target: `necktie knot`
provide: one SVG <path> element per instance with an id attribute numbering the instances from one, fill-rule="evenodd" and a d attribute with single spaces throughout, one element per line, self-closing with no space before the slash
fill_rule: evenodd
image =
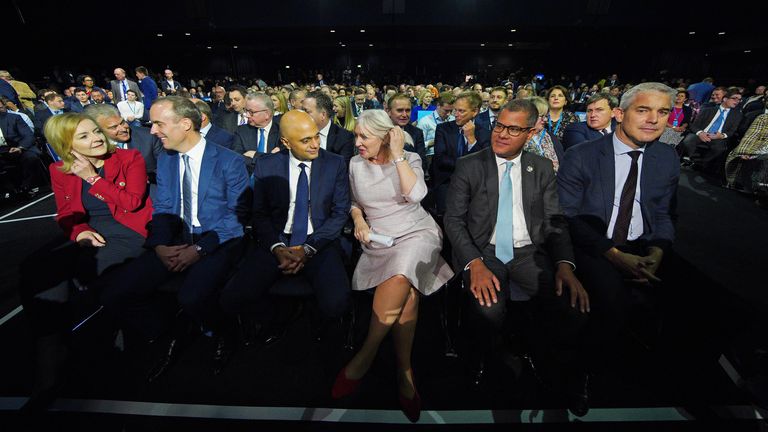
<path id="1" fill-rule="evenodd" d="M 635 162 L 636 162 L 641 154 L 643 152 L 639 151 L 631 151 L 627 153 L 632 159 L 634 163 Z"/>
<path id="2" fill-rule="evenodd" d="M 305 171 L 305 168 L 307 168 L 307 165 L 303 163 L 299 163 L 299 168 L 303 171 Z"/>

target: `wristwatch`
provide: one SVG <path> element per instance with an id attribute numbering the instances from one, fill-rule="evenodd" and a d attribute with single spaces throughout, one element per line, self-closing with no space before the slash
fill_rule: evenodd
<path id="1" fill-rule="evenodd" d="M 306 244 L 303 244 L 302 247 L 305 253 L 305 256 L 308 258 L 312 258 L 315 254 L 316 253 L 315 249 L 310 246 Z"/>
<path id="2" fill-rule="evenodd" d="M 393 164 L 397 164 L 398 163 L 406 160 L 406 157 L 404 152 L 401 156 L 396 159 L 395 158 L 392 162 Z"/>
<path id="3" fill-rule="evenodd" d="M 194 244 L 197 253 L 201 256 L 205 256 L 206 254 L 201 246 L 196 244 L 195 246 Z"/>

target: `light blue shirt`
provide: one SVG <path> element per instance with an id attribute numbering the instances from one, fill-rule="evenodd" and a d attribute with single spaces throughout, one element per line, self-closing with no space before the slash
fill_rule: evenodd
<path id="1" fill-rule="evenodd" d="M 642 165 L 644 154 L 644 148 L 634 149 L 622 142 L 614 132 L 612 137 L 615 167 L 615 184 L 613 204 L 610 221 L 607 232 L 607 238 L 612 237 L 619 209 L 622 191 L 631 167 L 632 159 L 628 153 L 636 150 L 642 152 L 638 159 L 638 169 L 637 182 L 631 219 L 627 240 L 635 240 L 643 234 L 643 221 L 640 203 L 641 197 L 641 191 Z"/>
<path id="2" fill-rule="evenodd" d="M 8 110 L 7 112 L 11 114 L 14 114 L 20 116 L 24 122 L 28 125 L 32 132 L 34 132 L 34 125 L 32 121 L 29 116 L 19 111 L 12 111 Z"/>
<path id="3" fill-rule="evenodd" d="M 434 150 L 433 144 L 435 137 L 436 125 L 455 120 L 455 118 L 451 113 L 444 121 L 440 117 L 435 109 L 431 114 L 423 117 L 417 122 L 417 127 L 423 131 L 425 143 L 427 148 L 426 155 L 434 155 Z"/>

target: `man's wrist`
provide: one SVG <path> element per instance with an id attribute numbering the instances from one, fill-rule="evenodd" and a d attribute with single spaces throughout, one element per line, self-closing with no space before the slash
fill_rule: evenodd
<path id="1" fill-rule="evenodd" d="M 281 242 L 273 244 L 270 248 L 270 252 L 274 254 L 275 252 L 276 254 L 277 249 L 282 248 L 286 248 L 287 246 L 282 242 Z"/>

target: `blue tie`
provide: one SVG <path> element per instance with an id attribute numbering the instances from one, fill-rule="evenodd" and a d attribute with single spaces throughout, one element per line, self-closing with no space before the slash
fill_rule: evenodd
<path id="1" fill-rule="evenodd" d="M 468 152 L 466 139 L 463 133 L 463 129 L 459 129 L 459 137 L 457 147 L 457 153 L 458 157 L 460 157 L 464 155 Z"/>
<path id="2" fill-rule="evenodd" d="M 290 246 L 303 245 L 307 238 L 309 211 L 309 193 L 308 178 L 305 169 L 307 165 L 300 163 L 301 172 L 297 184 L 295 204 L 294 209 L 292 231 L 290 241 Z"/>
<path id="3" fill-rule="evenodd" d="M 123 95 L 123 100 L 127 100 L 127 87 L 125 81 L 123 81 L 121 82 Z"/>
<path id="4" fill-rule="evenodd" d="M 192 228 L 193 224 L 192 215 L 192 181 L 191 168 L 189 160 L 189 156 L 185 154 L 182 158 L 184 165 L 184 172 L 182 182 L 183 206 L 184 232 L 184 241 L 190 245 L 192 242 Z"/>
<path id="5" fill-rule="evenodd" d="M 513 191 L 511 178 L 510 176 L 513 163 L 512 161 L 505 162 L 506 168 L 500 186 L 497 214 L 496 229 L 496 242 L 495 251 L 497 258 L 505 264 L 514 259 L 513 213 Z"/>
<path id="6" fill-rule="evenodd" d="M 263 128 L 259 128 L 259 135 L 258 152 L 261 153 L 266 153 L 265 142 L 265 133 Z"/>
<path id="7" fill-rule="evenodd" d="M 724 114 L 724 110 L 721 108 L 719 108 L 718 116 L 711 126 L 708 131 L 708 133 L 714 134 L 718 133 L 718 132 L 720 128 L 723 123 L 725 115 Z"/>

